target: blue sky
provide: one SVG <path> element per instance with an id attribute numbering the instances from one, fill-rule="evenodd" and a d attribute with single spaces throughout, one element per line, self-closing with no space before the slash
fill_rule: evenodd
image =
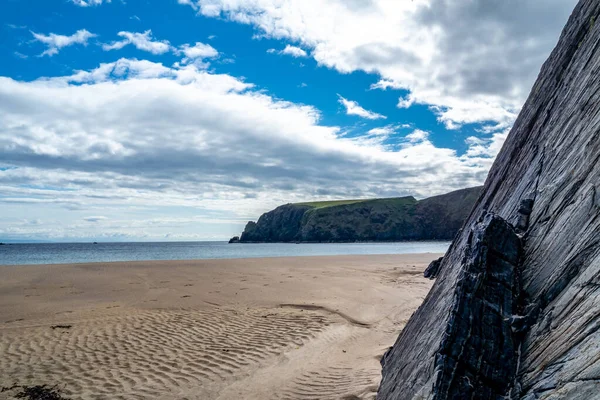
<path id="1" fill-rule="evenodd" d="M 553 47 L 575 3 L 571 0 L 482 1 L 426 0 L 405 1 L 387 0 L 174 0 L 168 1 L 72 0 L 24 1 L 8 0 L 0 3 L 0 202 L 0 240 L 221 240 L 241 231 L 246 221 L 281 203 L 322 199 L 414 195 L 421 198 L 481 183 L 527 95 L 541 65 Z"/>

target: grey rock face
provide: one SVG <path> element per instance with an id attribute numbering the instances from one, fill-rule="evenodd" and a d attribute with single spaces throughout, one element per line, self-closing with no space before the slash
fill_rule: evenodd
<path id="1" fill-rule="evenodd" d="M 460 275 L 457 280 L 447 322 L 434 361 L 434 381 L 432 392 L 441 398 L 457 398 L 496 399 L 508 391 L 513 382 L 517 364 L 517 350 L 520 336 L 512 328 L 513 315 L 518 311 L 520 290 L 518 264 L 521 252 L 521 241 L 512 226 L 500 217 L 487 213 L 471 230 L 467 244 L 463 250 Z M 396 359 L 402 359 L 405 349 L 395 345 L 382 361 L 384 373 L 396 377 L 384 381 L 380 389 L 381 394 L 393 387 L 404 378 L 403 374 L 396 370 L 389 371 L 390 367 L 394 368 Z"/>
<path id="2" fill-rule="evenodd" d="M 423 304 L 415 313 L 385 359 L 378 399 L 439 399 L 464 398 L 460 392 L 467 389 L 476 398 L 547 399 L 600 399 L 600 23 L 600 0 L 580 0 L 567 24 L 557 46 L 543 66 L 537 81 L 489 175 L 482 194 L 466 223 L 442 261 L 438 278 Z M 482 364 L 490 355 L 482 344 L 482 360 L 473 357 L 477 350 L 454 354 L 454 361 L 461 363 L 469 382 L 446 372 L 448 368 L 440 360 L 448 354 L 448 328 L 456 319 L 457 298 L 470 293 L 464 285 L 465 277 L 473 267 L 465 257 L 473 246 L 474 232 L 485 212 L 491 212 L 509 222 L 521 236 L 523 247 L 518 269 L 519 285 L 518 301 L 510 306 L 519 309 L 517 315 L 510 318 L 512 334 L 508 336 L 506 327 L 488 324 L 488 313 L 472 311 L 472 326 L 488 328 L 482 340 L 496 348 L 498 340 L 507 341 L 504 350 L 510 349 L 508 342 L 513 341 L 516 373 L 510 384 L 495 379 L 500 369 Z M 506 295 L 499 298 L 485 290 L 485 307 L 505 310 Z M 503 354 L 508 366 L 513 363 L 507 353 Z M 469 376 L 477 376 L 475 385 Z M 497 315 L 490 311 L 491 319 Z"/>
<path id="3" fill-rule="evenodd" d="M 240 241 L 240 240 L 239 236 L 233 236 L 229 241 L 230 244 L 235 243 L 239 243 Z"/>
<path id="4" fill-rule="evenodd" d="M 440 257 L 430 263 L 424 272 L 424 277 L 427 278 L 431 279 L 431 280 L 436 278 L 439 272 L 439 270 L 443 257 Z"/>
<path id="5" fill-rule="evenodd" d="M 251 221 L 246 225 L 245 229 L 240 238 L 240 242 L 289 242 L 299 240 L 299 233 L 303 217 L 310 207 L 288 204 L 276 208 L 276 209 L 262 215 L 256 223 Z"/>
<path id="6" fill-rule="evenodd" d="M 434 392 L 445 398 L 464 398 L 495 399 L 504 395 L 512 383 L 516 371 L 518 339 L 511 327 L 511 318 L 518 310 L 518 296 L 520 292 L 517 266 L 521 250 L 521 242 L 511 225 L 498 216 L 487 214 L 473 229 L 463 257 L 461 272 L 456 285 L 449 321 L 435 361 L 436 377 L 434 385 Z"/>

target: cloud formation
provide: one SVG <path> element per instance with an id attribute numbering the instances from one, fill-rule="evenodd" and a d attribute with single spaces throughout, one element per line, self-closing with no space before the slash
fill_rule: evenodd
<path id="1" fill-rule="evenodd" d="M 472 153 L 459 157 L 454 150 L 436 147 L 424 133 L 402 127 L 382 127 L 351 138 L 340 127 L 321 124 L 319 111 L 313 107 L 275 99 L 249 83 L 226 74 L 214 74 L 193 65 L 170 67 L 148 61 L 122 59 L 88 71 L 81 71 L 69 76 L 41 79 L 29 82 L 0 77 L 0 193 L 4 209 L 24 204 L 35 204 L 37 209 L 52 210 L 55 216 L 62 209 L 81 214 L 81 220 L 91 215 L 111 215 L 110 221 L 95 221 L 104 224 L 116 224 L 112 216 L 122 212 L 125 203 L 128 209 L 151 209 L 155 206 L 203 209 L 202 218 L 246 220 L 277 204 L 321 198 L 376 197 L 407 195 L 427 196 L 482 183 L 493 158 L 488 148 L 492 143 L 471 141 Z M 110 225 L 114 231 L 142 237 L 147 228 Z M 42 232 L 46 227 L 18 226 L 20 232 Z M 85 231 L 84 226 L 67 229 Z"/>
<path id="2" fill-rule="evenodd" d="M 301 48 L 287 44 L 284 49 L 277 51 L 277 50 L 273 48 L 269 48 L 266 53 L 272 54 L 287 55 L 291 56 L 295 58 L 304 58 L 308 57 L 308 53 L 304 50 Z"/>
<path id="3" fill-rule="evenodd" d="M 199 68 L 207 68 L 210 64 L 204 60 L 208 59 L 217 58 L 220 54 L 215 48 L 207 44 L 197 42 L 193 45 L 188 44 L 184 44 L 177 47 L 172 46 L 168 40 L 157 40 L 153 38 L 151 30 L 148 30 L 142 33 L 130 32 L 121 31 L 117 34 L 124 39 L 107 44 L 101 44 L 104 51 L 119 50 L 128 45 L 131 44 L 139 50 L 146 51 L 156 55 L 164 54 L 170 52 L 180 56 L 184 56 L 181 62 L 183 65 L 192 63 Z"/>
<path id="4" fill-rule="evenodd" d="M 100 5 L 104 3 L 109 3 L 112 1 L 110 0 L 71 0 L 74 4 L 81 7 L 96 6 Z"/>
<path id="5" fill-rule="evenodd" d="M 301 48 L 294 46 L 288 44 L 280 53 L 280 54 L 289 55 L 295 58 L 303 58 L 308 57 L 308 55 L 306 51 Z"/>
<path id="6" fill-rule="evenodd" d="M 103 44 L 102 47 L 104 51 L 118 50 L 130 44 L 131 44 L 139 50 L 146 51 L 156 55 L 166 53 L 172 50 L 170 43 L 166 40 L 161 41 L 153 39 L 151 30 L 147 30 L 143 33 L 122 31 L 118 33 L 118 36 L 122 37 L 123 39 L 119 41 L 115 41 L 109 44 Z"/>
<path id="7" fill-rule="evenodd" d="M 39 79 L 29 82 L 0 77 L 0 201 L 5 217 L 0 218 L 0 234 L 13 236 L 60 237 L 94 237 L 100 232 L 114 240 L 132 238 L 161 239 L 165 230 L 169 228 L 189 239 L 197 238 L 200 223 L 210 226 L 209 232 L 222 238 L 262 212 L 282 203 L 328 198 L 384 197 L 406 195 L 427 196 L 482 183 L 495 154 L 497 141 L 469 140 L 469 151 L 461 157 L 450 149 L 436 147 L 425 132 L 405 126 L 381 126 L 351 137 L 341 127 L 322 125 L 319 111 L 313 107 L 275 99 L 249 83 L 228 75 L 211 73 L 193 65 L 170 67 L 144 60 L 122 59 L 87 71 L 81 71 L 69 76 Z M 156 206 L 196 211 L 192 216 L 180 216 L 178 222 L 157 220 L 149 226 L 148 213 L 161 215 Z M 41 224 L 22 223 L 12 217 L 21 211 L 23 205 L 35 205 L 23 218 L 41 220 Z M 59 217 L 68 211 L 70 221 L 78 214 L 80 222 L 64 223 Z M 100 219 L 98 215 L 110 215 L 111 219 Z"/>
<path id="8" fill-rule="evenodd" d="M 196 42 L 194 46 L 190 46 L 189 44 L 185 44 L 179 47 L 179 52 L 184 54 L 187 58 L 191 59 L 204 58 L 213 58 L 218 56 L 218 51 L 210 45 L 199 42 Z"/>
<path id="9" fill-rule="evenodd" d="M 184 44 L 174 51 L 177 54 L 186 56 L 182 59 L 182 63 L 185 64 L 194 63 L 197 67 L 202 68 L 206 68 L 210 65 L 203 60 L 215 58 L 219 56 L 219 52 L 211 46 L 200 42 L 196 42 L 195 45 Z"/>
<path id="10" fill-rule="evenodd" d="M 58 53 L 62 48 L 78 44 L 86 46 L 88 42 L 88 40 L 98 36 L 84 29 L 82 29 L 69 36 L 51 33 L 47 35 L 33 32 L 31 32 L 35 40 L 44 44 L 47 46 L 47 50 L 40 54 L 40 56 L 52 56 Z"/>
<path id="11" fill-rule="evenodd" d="M 387 117 L 372 111 L 367 110 L 362 107 L 355 101 L 348 100 L 338 94 L 338 99 L 339 103 L 343 105 L 346 111 L 346 115 L 354 115 L 358 116 L 362 118 L 373 120 L 382 119 L 386 119 Z"/>
<path id="12" fill-rule="evenodd" d="M 311 55 L 320 64 L 344 73 L 360 70 L 379 75 L 382 80 L 372 88 L 402 89 L 411 92 L 399 102 L 399 107 L 409 107 L 415 103 L 428 105 L 448 128 L 456 128 L 469 123 L 486 123 L 498 133 L 511 125 L 524 101 L 543 61 L 556 42 L 560 31 L 577 0 L 485 1 L 438 0 L 395 1 L 385 0 L 313 0 L 178 0 L 182 4 L 189 5 L 206 17 L 221 17 L 241 23 L 254 25 L 264 36 L 294 41 L 311 50 Z"/>

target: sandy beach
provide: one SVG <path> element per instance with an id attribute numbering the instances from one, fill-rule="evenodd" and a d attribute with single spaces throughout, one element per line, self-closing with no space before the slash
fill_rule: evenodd
<path id="1" fill-rule="evenodd" d="M 0 266 L 0 386 L 49 384 L 58 385 L 64 395 L 74 399 L 374 399 L 380 378 L 380 359 L 429 290 L 432 282 L 422 277 L 422 270 L 439 254 L 416 254 L 219 260 L 163 261 L 54 265 Z M 3 391 L 0 399 L 11 398 L 15 391 Z"/>

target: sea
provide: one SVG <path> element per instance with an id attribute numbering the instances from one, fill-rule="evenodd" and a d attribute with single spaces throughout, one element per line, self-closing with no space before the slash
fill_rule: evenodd
<path id="1" fill-rule="evenodd" d="M 445 253 L 451 242 L 406 242 L 372 243 L 275 243 L 253 244 L 203 241 L 201 242 L 156 242 L 74 243 L 62 243 L 8 244 L 0 245 L 0 265 L 50 264 L 127 261 L 209 259 L 222 259 L 299 256 L 354 255 L 429 253 Z"/>

